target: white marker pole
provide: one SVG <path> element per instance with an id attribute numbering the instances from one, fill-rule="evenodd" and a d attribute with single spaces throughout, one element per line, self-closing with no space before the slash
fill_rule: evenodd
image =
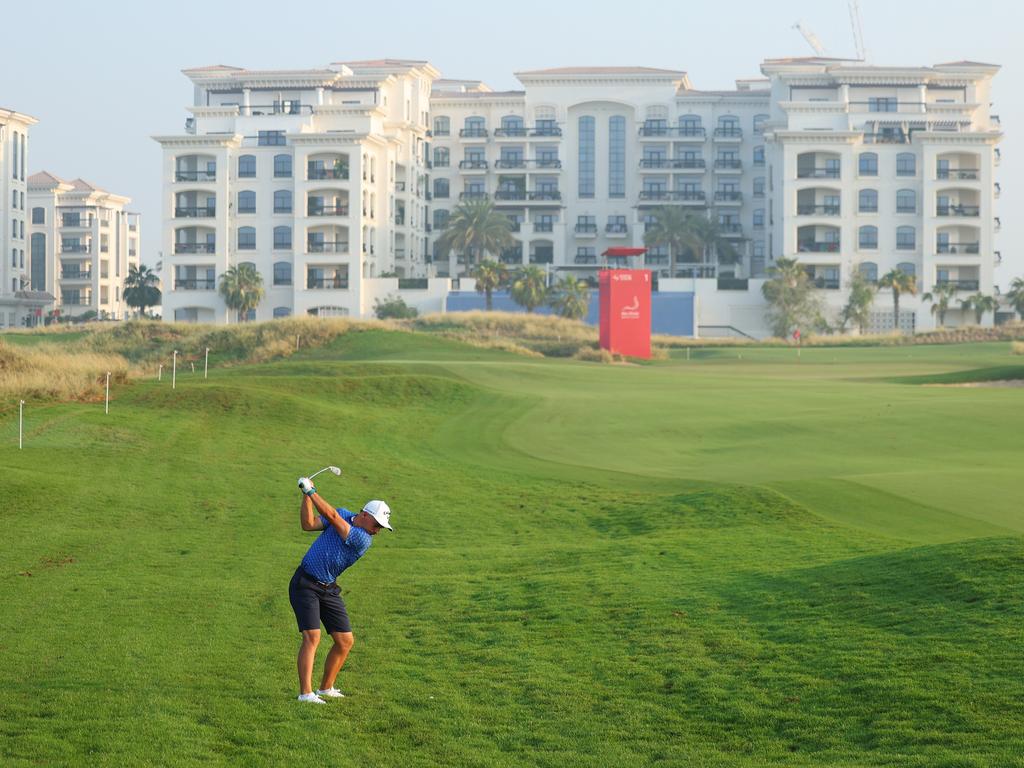
<path id="1" fill-rule="evenodd" d="M 106 381 L 105 404 L 105 414 L 109 414 L 109 385 L 111 373 L 108 371 L 106 374 Z"/>
<path id="2" fill-rule="evenodd" d="M 176 362 L 177 350 L 173 351 L 172 376 L 172 389 L 176 389 Z"/>
<path id="3" fill-rule="evenodd" d="M 209 347 L 205 348 L 204 369 L 204 379 L 208 379 L 208 365 Z"/>
<path id="4" fill-rule="evenodd" d="M 19 407 L 19 450 L 23 448 L 23 407 L 25 403 L 25 400 L 20 400 Z"/>
<path id="5" fill-rule="evenodd" d="M 194 373 L 195 372 L 194 361 L 190 361 L 192 373 Z"/>
<path id="6" fill-rule="evenodd" d="M 296 337 L 296 351 L 298 351 L 299 347 L 299 343 L 300 337 L 298 334 Z"/>
<path id="7" fill-rule="evenodd" d="M 162 362 L 159 366 L 158 373 L 158 382 L 162 381 L 162 369 L 163 367 Z"/>

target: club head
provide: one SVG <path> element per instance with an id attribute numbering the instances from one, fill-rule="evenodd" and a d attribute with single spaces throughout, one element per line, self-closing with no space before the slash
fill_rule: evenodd
<path id="1" fill-rule="evenodd" d="M 338 467 L 334 466 L 330 466 L 329 468 L 328 466 L 329 471 L 338 476 L 342 475 L 342 470 Z"/>

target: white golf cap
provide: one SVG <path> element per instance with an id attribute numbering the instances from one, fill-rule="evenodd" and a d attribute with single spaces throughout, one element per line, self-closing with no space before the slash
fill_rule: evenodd
<path id="1" fill-rule="evenodd" d="M 368 514 L 379 524 L 384 528 L 389 530 L 393 530 L 390 524 L 390 515 L 391 511 L 387 503 L 381 500 L 371 500 L 366 503 L 362 509 L 362 511 Z"/>

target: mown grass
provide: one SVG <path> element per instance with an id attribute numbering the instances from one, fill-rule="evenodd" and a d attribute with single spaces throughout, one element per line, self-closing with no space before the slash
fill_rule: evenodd
<path id="1" fill-rule="evenodd" d="M 99 405 L 40 404 L 29 414 L 24 452 L 9 418 L 0 424 L 0 519 L 7 535 L 0 559 L 0 755 L 5 765 L 275 765 L 338 761 L 367 766 L 677 766 L 989 766 L 1018 764 L 1024 751 L 1020 632 L 1024 609 L 1024 522 L 1019 511 L 1020 390 L 943 389 L 898 385 L 894 379 L 1004 364 L 1009 344 L 899 349 L 782 349 L 716 350 L 647 367 L 543 360 L 378 328 L 343 334 L 282 360 L 181 377 L 176 390 L 149 379 L 118 389 L 109 417 Z M 314 710 L 294 703 L 296 633 L 287 600 L 287 580 L 311 539 L 298 528 L 295 477 L 331 462 L 346 470 L 320 485 L 325 497 L 350 507 L 377 495 L 393 504 L 395 526 L 341 582 L 359 640 L 339 683 L 351 697 Z"/>

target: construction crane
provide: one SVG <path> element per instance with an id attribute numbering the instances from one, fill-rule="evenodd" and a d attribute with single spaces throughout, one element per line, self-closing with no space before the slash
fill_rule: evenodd
<path id="1" fill-rule="evenodd" d="M 848 10 L 857 60 L 866 61 L 866 51 L 863 36 L 859 0 L 848 0 Z M 816 56 L 826 56 L 826 50 L 817 35 L 801 23 L 798 22 L 792 26 L 799 31 L 809 45 L 814 51 Z"/>

